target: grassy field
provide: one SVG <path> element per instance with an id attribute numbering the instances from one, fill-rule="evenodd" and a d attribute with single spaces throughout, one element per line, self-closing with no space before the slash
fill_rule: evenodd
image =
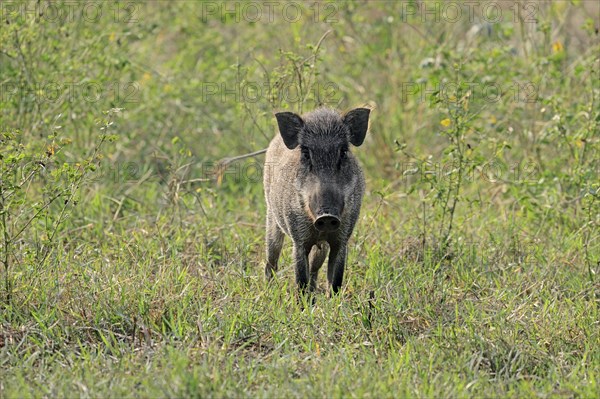
<path id="1" fill-rule="evenodd" d="M 600 394 L 600 10 L 596 1 L 468 2 L 416 1 L 273 2 L 132 2 L 2 1 L 0 9 L 0 397 L 530 397 L 597 398 Z M 368 189 L 350 248 L 342 294 L 329 298 L 323 270 L 314 306 L 297 296 L 288 239 L 279 273 L 270 285 L 264 280 L 264 199 L 262 189 L 262 155 L 228 163 L 225 159 L 265 148 L 276 131 L 275 111 L 307 112 L 320 105 L 346 110 L 359 106 L 373 107 L 366 144 L 353 150 L 364 166 Z"/>

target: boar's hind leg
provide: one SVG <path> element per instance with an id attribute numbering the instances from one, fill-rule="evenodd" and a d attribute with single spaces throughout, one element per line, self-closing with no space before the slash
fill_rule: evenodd
<path id="1" fill-rule="evenodd" d="M 313 291 L 317 288 L 317 282 L 318 272 L 325 260 L 329 247 L 327 243 L 321 243 L 313 246 L 309 254 L 310 281 L 310 290 Z"/>
<path id="2" fill-rule="evenodd" d="M 284 234 L 277 225 L 271 213 L 267 211 L 266 230 L 266 241 L 267 263 L 265 269 L 265 274 L 268 280 L 272 278 L 277 270 L 278 266 L 278 261 L 283 244 Z"/>
<path id="3" fill-rule="evenodd" d="M 337 293 L 339 290 L 342 284 L 347 252 L 346 245 L 344 242 L 344 244 L 332 245 L 329 256 L 327 273 L 328 281 L 331 286 L 333 293 Z"/>

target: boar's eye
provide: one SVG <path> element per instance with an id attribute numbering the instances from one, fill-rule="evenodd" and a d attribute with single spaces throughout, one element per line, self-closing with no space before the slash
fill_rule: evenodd
<path id="1" fill-rule="evenodd" d="M 310 164 L 311 160 L 310 151 L 307 147 L 301 147 L 301 155 L 302 161 Z"/>
<path id="2" fill-rule="evenodd" d="M 348 156 L 348 149 L 346 148 L 342 148 L 340 151 L 340 152 L 337 165 L 338 169 L 341 169 Z"/>

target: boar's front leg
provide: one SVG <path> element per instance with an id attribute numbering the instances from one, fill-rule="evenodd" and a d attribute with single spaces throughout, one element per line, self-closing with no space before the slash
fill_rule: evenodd
<path id="1" fill-rule="evenodd" d="M 306 248 L 298 242 L 294 242 L 293 251 L 293 256 L 295 267 L 296 277 L 296 281 L 301 293 L 307 292 L 306 291 L 309 279 L 308 266 L 308 252 Z"/>
<path id="2" fill-rule="evenodd" d="M 267 214 L 266 227 L 266 235 L 267 263 L 265 269 L 265 273 L 267 280 L 270 280 L 274 275 L 278 267 L 278 261 L 282 248 L 284 238 L 284 234 L 280 229 L 276 222 L 272 213 L 268 210 Z"/>
<path id="3" fill-rule="evenodd" d="M 345 265 L 346 261 L 347 251 L 346 243 L 335 243 L 330 245 L 330 249 L 327 274 L 328 281 L 334 294 L 338 292 L 342 284 Z"/>

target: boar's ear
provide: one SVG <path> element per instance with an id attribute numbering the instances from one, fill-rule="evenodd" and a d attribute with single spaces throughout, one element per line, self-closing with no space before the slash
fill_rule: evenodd
<path id="1" fill-rule="evenodd" d="M 367 133 L 370 109 L 366 108 L 357 108 L 348 112 L 344 115 L 343 120 L 344 124 L 348 127 L 350 131 L 350 135 L 349 140 L 354 146 L 360 146 L 363 142 Z"/>
<path id="2" fill-rule="evenodd" d="M 281 112 L 275 114 L 278 124 L 279 130 L 285 144 L 288 149 L 295 149 L 298 145 L 298 136 L 299 132 L 304 125 L 304 121 L 297 114 L 290 112 Z"/>

